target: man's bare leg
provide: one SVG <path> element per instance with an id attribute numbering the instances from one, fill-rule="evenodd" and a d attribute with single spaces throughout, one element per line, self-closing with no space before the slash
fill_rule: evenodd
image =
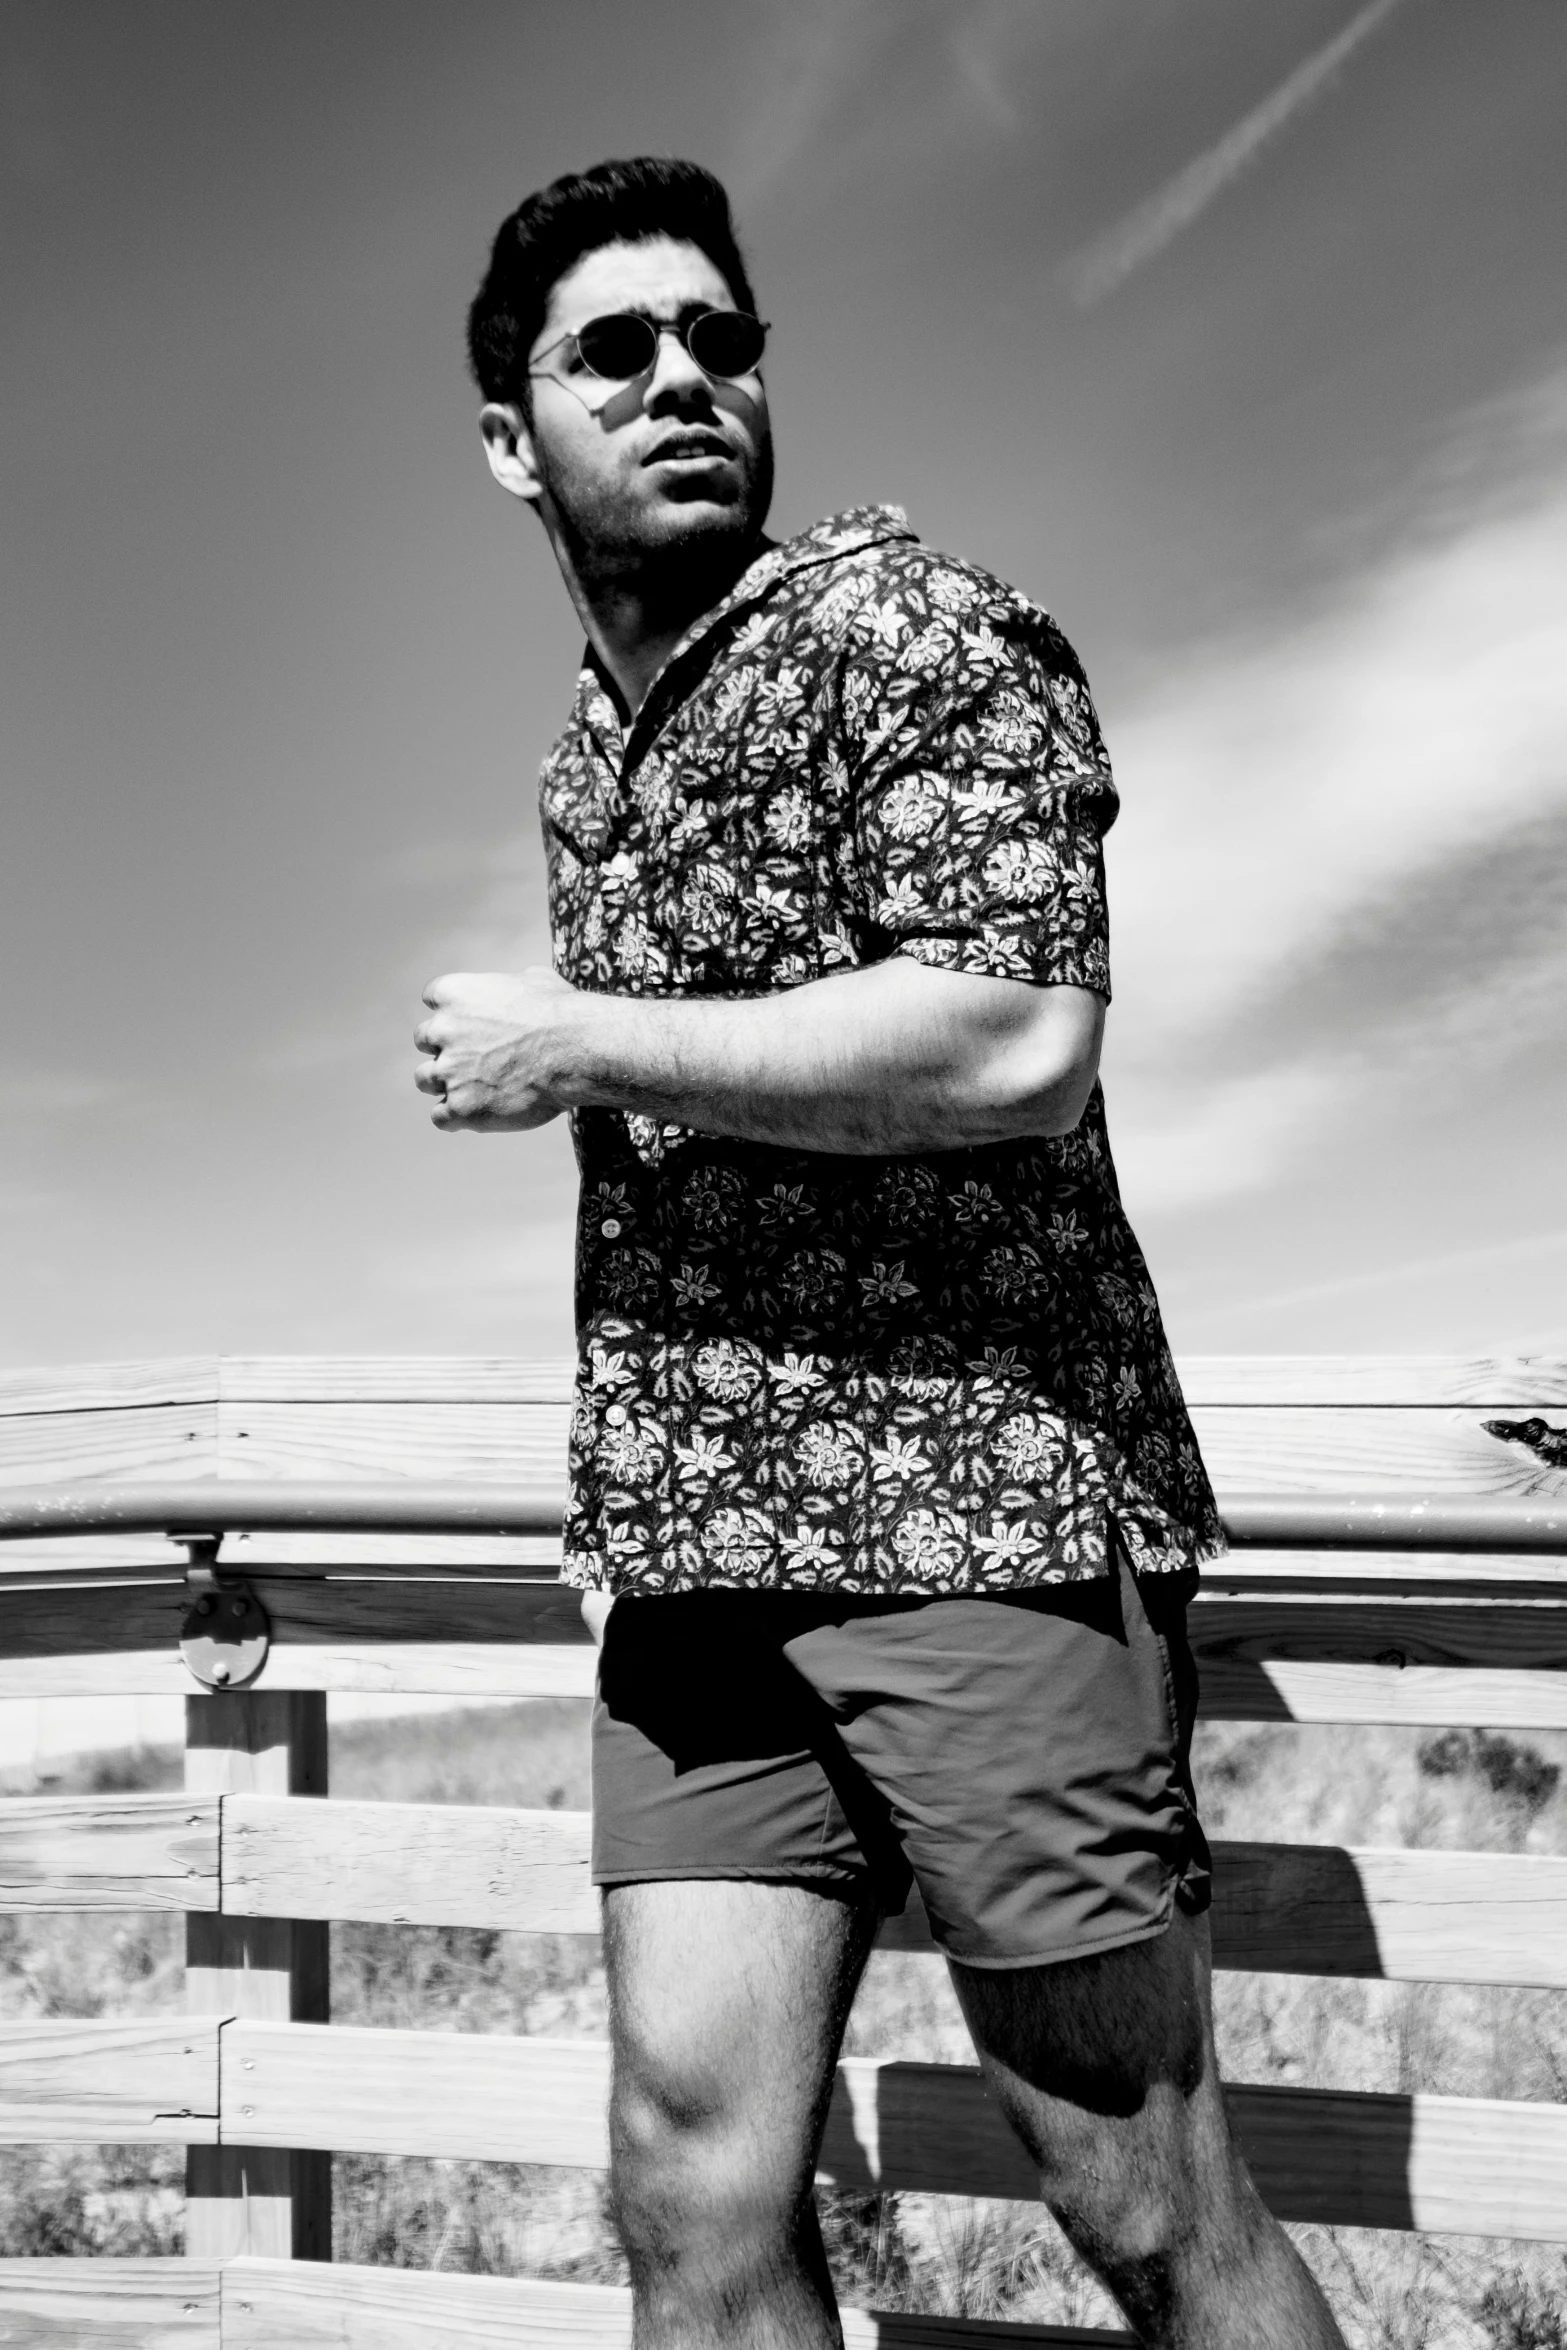
<path id="1" fill-rule="evenodd" d="M 1230 2137 L 1214 2053 L 1207 1921 L 1177 1913 L 1168 1932 L 1156 1939 L 1080 1961 L 1006 1972 L 952 1967 L 954 1982 L 987 2074 L 1041 2173 L 1041 2194 L 1079 2252 L 1114 2293 L 1141 2343 L 1164 2350 L 1343 2350 L 1343 2339 L 1316 2284 L 1257 2193 Z"/>
<path id="2" fill-rule="evenodd" d="M 684 1880 L 611 1888 L 603 1904 L 613 2059 L 610 2122 L 612 2195 L 633 2278 L 635 2350 L 837 2350 L 841 2337 L 811 2190 L 841 2034 L 874 1932 L 875 1912 L 798 1887 L 731 1881 Z"/>

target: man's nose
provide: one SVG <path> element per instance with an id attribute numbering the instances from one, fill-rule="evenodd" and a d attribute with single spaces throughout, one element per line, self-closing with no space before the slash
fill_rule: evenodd
<path id="1" fill-rule="evenodd" d="M 710 397 L 710 380 L 690 354 L 679 334 L 667 327 L 659 333 L 657 354 L 644 396 L 646 404 L 651 407 L 694 396 Z"/>

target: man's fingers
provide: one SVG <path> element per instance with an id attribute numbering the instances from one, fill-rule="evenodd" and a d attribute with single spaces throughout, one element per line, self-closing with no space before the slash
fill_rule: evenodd
<path id="1" fill-rule="evenodd" d="M 445 1098 L 446 1082 L 433 1062 L 415 1070 L 414 1081 L 417 1089 L 429 1095 Z"/>

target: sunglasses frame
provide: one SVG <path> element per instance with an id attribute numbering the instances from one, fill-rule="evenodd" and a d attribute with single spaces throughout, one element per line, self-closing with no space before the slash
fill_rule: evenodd
<path id="1" fill-rule="evenodd" d="M 735 382 L 759 369 L 765 350 L 765 338 L 771 324 L 745 311 L 716 309 L 704 310 L 682 321 L 655 320 L 635 311 L 610 312 L 584 322 L 583 328 L 568 331 L 535 356 L 541 362 L 566 343 L 574 344 L 580 365 L 599 382 L 627 385 L 654 368 L 664 334 L 673 334 L 691 359 L 712 381 Z M 606 375 L 592 365 L 581 349 L 581 336 L 597 326 L 624 319 L 633 320 L 653 333 L 654 349 L 644 364 L 627 375 Z M 764 345 L 750 366 L 728 375 L 705 365 L 691 346 L 691 334 L 709 319 L 744 320 L 758 328 Z M 534 363 L 526 370 L 530 378 L 551 372 Z"/>

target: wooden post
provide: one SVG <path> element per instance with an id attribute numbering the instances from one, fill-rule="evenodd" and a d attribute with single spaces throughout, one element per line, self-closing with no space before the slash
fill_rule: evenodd
<path id="1" fill-rule="evenodd" d="M 228 2144 L 187 2149 L 186 2255 L 209 2260 L 240 2255 L 326 2260 L 331 2258 L 331 2154 L 325 2151 L 255 2148 Z M 192 2013 L 325 2023 L 329 2014 L 329 1942 L 326 1922 L 192 1913 L 187 1920 L 187 2004 Z M 187 1698 L 185 1784 L 189 1794 L 325 1795 L 327 1780 L 326 1697 L 320 1692 L 205 1695 Z M 235 2126 L 225 2111 L 225 2136 Z"/>

